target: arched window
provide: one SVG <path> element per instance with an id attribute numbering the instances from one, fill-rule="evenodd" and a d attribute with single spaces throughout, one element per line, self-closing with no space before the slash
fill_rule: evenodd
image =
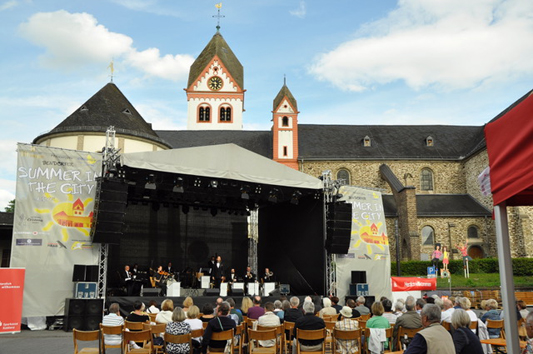
<path id="1" fill-rule="evenodd" d="M 210 107 L 208 106 L 201 106 L 199 109 L 199 121 L 202 122 L 210 122 Z"/>
<path id="2" fill-rule="evenodd" d="M 470 239 L 475 239 L 479 238 L 479 231 L 477 227 L 473 225 L 468 227 L 467 237 Z"/>
<path id="3" fill-rule="evenodd" d="M 424 226 L 422 229 L 422 246 L 433 246 L 435 241 L 434 229 L 430 226 Z"/>
<path id="4" fill-rule="evenodd" d="M 220 110 L 220 122 L 230 122 L 232 121 L 231 112 L 231 107 L 221 107 Z"/>
<path id="5" fill-rule="evenodd" d="M 427 191 L 431 191 L 434 189 L 433 182 L 433 174 L 432 170 L 428 168 L 424 168 L 421 172 L 421 177 L 420 181 L 421 185 L 421 190 Z"/>
<path id="6" fill-rule="evenodd" d="M 370 147 L 372 146 L 371 139 L 368 135 L 364 137 L 363 142 L 363 146 L 366 147 Z"/>
<path id="7" fill-rule="evenodd" d="M 350 183 L 350 174 L 348 170 L 344 169 L 340 169 L 337 173 L 337 179 L 341 179 L 344 180 L 347 185 L 351 184 Z"/>
<path id="8" fill-rule="evenodd" d="M 282 119 L 282 126 L 284 127 L 288 127 L 289 125 L 289 118 L 286 116 L 285 115 Z"/>

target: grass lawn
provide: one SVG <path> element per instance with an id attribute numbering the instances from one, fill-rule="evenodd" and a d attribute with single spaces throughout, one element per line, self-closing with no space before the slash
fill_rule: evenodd
<path id="1" fill-rule="evenodd" d="M 454 288 L 470 288 L 474 289 L 479 288 L 494 287 L 498 287 L 501 285 L 499 273 L 478 273 L 474 274 L 470 273 L 470 278 L 465 278 L 463 274 L 451 274 L 451 287 Z M 514 276 L 515 286 L 533 286 L 533 276 Z M 437 280 L 437 288 L 442 290 L 450 288 L 447 278 L 442 279 L 439 277 Z"/>

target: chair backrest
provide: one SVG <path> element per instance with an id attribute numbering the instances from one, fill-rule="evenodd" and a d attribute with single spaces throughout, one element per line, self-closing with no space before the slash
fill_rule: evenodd
<path id="1" fill-rule="evenodd" d="M 220 332 L 213 332 L 211 338 L 211 340 L 214 340 L 219 341 L 233 339 L 234 335 L 234 329 L 229 329 L 231 330 L 228 330 Z"/>
<path id="2" fill-rule="evenodd" d="M 258 330 L 248 329 L 248 336 L 249 340 L 272 340 L 277 338 L 277 332 L 276 328 L 270 328 L 272 329 L 262 330 Z"/>
<path id="3" fill-rule="evenodd" d="M 149 315 L 151 323 L 152 322 L 156 322 L 156 320 L 157 314 L 155 313 L 150 313 Z"/>
<path id="4" fill-rule="evenodd" d="M 386 342 L 388 343 L 388 348 L 390 349 L 392 344 L 393 338 L 392 340 L 393 330 L 392 328 L 386 328 L 385 331 Z M 371 336 L 371 329 L 369 328 L 365 328 L 364 331 L 365 338 L 370 338 Z"/>
<path id="5" fill-rule="evenodd" d="M 191 333 L 184 334 L 180 335 L 176 335 L 168 333 L 165 333 L 164 338 L 164 345 L 166 349 L 168 343 L 177 344 L 184 344 L 188 343 L 190 347 L 192 349 L 191 342 L 192 337 Z"/>
<path id="6" fill-rule="evenodd" d="M 325 321 L 326 329 L 330 331 L 332 331 L 334 329 L 336 322 L 332 321 Z"/>
<path id="7" fill-rule="evenodd" d="M 446 321 L 442 321 L 441 324 L 447 331 L 451 331 L 451 323 Z M 477 325 L 477 322 L 476 323 Z"/>
<path id="8" fill-rule="evenodd" d="M 235 336 L 240 335 L 243 333 L 244 327 L 244 323 L 240 323 L 242 324 L 237 325 L 235 329 Z"/>
<path id="9" fill-rule="evenodd" d="M 192 338 L 202 337 L 204 333 L 204 329 L 202 328 L 203 329 L 198 329 L 191 331 L 191 334 Z"/>
<path id="10" fill-rule="evenodd" d="M 141 322 L 135 322 L 127 321 L 127 319 L 124 323 L 125 328 L 136 331 L 143 330 L 144 326 L 142 325 L 145 323 Z"/>
<path id="11" fill-rule="evenodd" d="M 478 326 L 478 321 L 471 321 L 470 326 L 469 325 L 470 329 L 475 330 L 477 330 Z"/>
<path id="12" fill-rule="evenodd" d="M 204 322 L 202 323 L 203 325 L 204 330 L 207 328 L 208 322 Z"/>
<path id="13" fill-rule="evenodd" d="M 267 326 L 257 325 L 256 331 L 269 331 L 273 329 L 275 329 L 277 334 L 279 335 L 281 334 L 283 330 L 283 326 L 282 325 L 276 326 Z"/>
<path id="14" fill-rule="evenodd" d="M 100 330 L 90 331 L 80 331 L 76 329 L 73 329 L 74 352 L 74 354 L 78 354 L 78 341 L 98 341 L 97 347 L 93 349 L 97 349 L 100 353 L 101 349 L 101 342 L 100 344 L 101 336 L 101 332 Z"/>
<path id="15" fill-rule="evenodd" d="M 486 322 L 487 329 L 500 329 L 500 337 L 505 339 L 504 324 L 504 320 L 493 320 L 487 319 Z"/>
<path id="16" fill-rule="evenodd" d="M 323 320 L 326 321 L 335 321 L 337 319 L 338 315 L 339 314 L 334 314 L 336 315 L 323 315 Z"/>
<path id="17" fill-rule="evenodd" d="M 362 315 L 360 316 L 361 320 L 363 320 L 368 321 L 366 320 L 370 319 L 371 315 L 369 314 L 364 314 L 366 315 Z"/>
<path id="18" fill-rule="evenodd" d="M 159 333 L 164 333 L 166 330 L 166 324 L 160 323 L 153 324 L 147 323 L 143 323 L 143 329 L 146 330 L 151 330 L 153 335 L 159 336 L 161 334 Z"/>
<path id="19" fill-rule="evenodd" d="M 124 325 L 114 326 L 107 326 L 100 323 L 100 328 L 102 332 L 102 334 L 111 335 L 121 335 L 124 328 Z"/>
<path id="20" fill-rule="evenodd" d="M 332 335 L 333 339 L 342 340 L 356 340 L 361 338 L 361 331 L 360 329 L 354 330 L 345 330 L 333 329 Z"/>
<path id="21" fill-rule="evenodd" d="M 123 348 L 127 353 L 126 349 L 131 340 L 132 341 L 137 342 L 137 343 L 142 342 L 144 348 L 149 342 L 151 345 L 152 341 L 152 335 L 150 330 L 133 331 L 129 331 L 123 330 Z"/>
<path id="22" fill-rule="evenodd" d="M 363 329 L 366 328 L 366 322 L 368 321 L 361 319 L 360 320 L 359 318 L 358 323 L 359 328 Z"/>
<path id="23" fill-rule="evenodd" d="M 322 328 L 324 329 L 314 330 L 307 330 L 297 329 L 296 338 L 306 340 L 314 340 L 325 339 L 327 334 L 326 329 L 327 328 Z"/>
<path id="24" fill-rule="evenodd" d="M 411 329 L 400 326 L 398 328 L 398 333 L 397 348 L 402 348 L 401 341 L 401 339 L 405 337 L 407 335 L 408 338 L 411 339 L 421 330 L 423 329 L 422 327 L 415 329 Z"/>

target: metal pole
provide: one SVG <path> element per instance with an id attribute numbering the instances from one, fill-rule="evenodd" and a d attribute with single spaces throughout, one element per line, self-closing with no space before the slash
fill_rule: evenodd
<path id="1" fill-rule="evenodd" d="M 504 202 L 494 207 L 497 247 L 500 274 L 502 298 L 502 307 L 505 309 L 504 314 L 504 320 L 507 343 L 507 353 L 521 353 L 520 349 L 517 322 L 516 306 L 514 292 L 514 284 L 511 255 L 506 205 Z"/>

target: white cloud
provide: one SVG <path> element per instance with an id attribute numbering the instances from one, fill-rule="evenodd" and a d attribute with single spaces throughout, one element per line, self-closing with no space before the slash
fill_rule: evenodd
<path id="1" fill-rule="evenodd" d="M 11 1 L 7 1 L 1 4 L 0 5 L 0 11 L 4 11 L 15 7 L 19 4 L 19 2 L 15 0 L 9 0 Z"/>
<path id="2" fill-rule="evenodd" d="M 88 65 L 101 65 L 109 62 L 113 59 L 124 62 L 142 71 L 148 76 L 154 76 L 174 81 L 185 78 L 194 59 L 189 55 L 166 55 L 162 56 L 157 48 L 151 48 L 143 51 L 139 51 L 133 47 L 133 39 L 126 35 L 113 32 L 102 25 L 91 14 L 83 13 L 70 13 L 63 10 L 54 12 L 38 13 L 30 17 L 28 21 L 20 25 L 20 30 L 23 37 L 36 44 L 45 48 L 46 52 L 41 58 L 44 64 L 50 67 L 57 68 L 72 69 Z"/>
<path id="3" fill-rule="evenodd" d="M 15 187 L 15 183 L 14 181 L 4 180 L 0 179 L 0 210 L 1 212 L 5 211 L 5 208 L 11 200 L 15 199 L 15 193 L 14 195 Z"/>
<path id="4" fill-rule="evenodd" d="M 301 0 L 297 9 L 289 11 L 290 14 L 296 17 L 300 18 L 304 18 L 306 15 L 306 4 L 304 0 Z"/>
<path id="5" fill-rule="evenodd" d="M 11 174 L 14 178 L 16 172 L 14 166 L 16 166 L 17 156 L 16 150 L 17 148 L 17 142 L 13 140 L 0 140 L 0 156 L 3 156 L 0 160 L 0 174 L 3 175 Z"/>
<path id="6" fill-rule="evenodd" d="M 341 88 L 352 91 L 363 91 L 375 86 L 403 80 L 411 88 L 434 87 L 445 90 L 472 88 L 488 82 L 502 82 L 533 72 L 533 41 L 523 41 L 533 35 L 533 22 L 531 18 L 533 3 L 529 0 L 433 0 L 403 0 L 386 18 L 367 24 L 357 31 L 354 39 L 341 44 L 335 49 L 318 57 L 308 70 L 320 80 L 327 81 Z"/>

